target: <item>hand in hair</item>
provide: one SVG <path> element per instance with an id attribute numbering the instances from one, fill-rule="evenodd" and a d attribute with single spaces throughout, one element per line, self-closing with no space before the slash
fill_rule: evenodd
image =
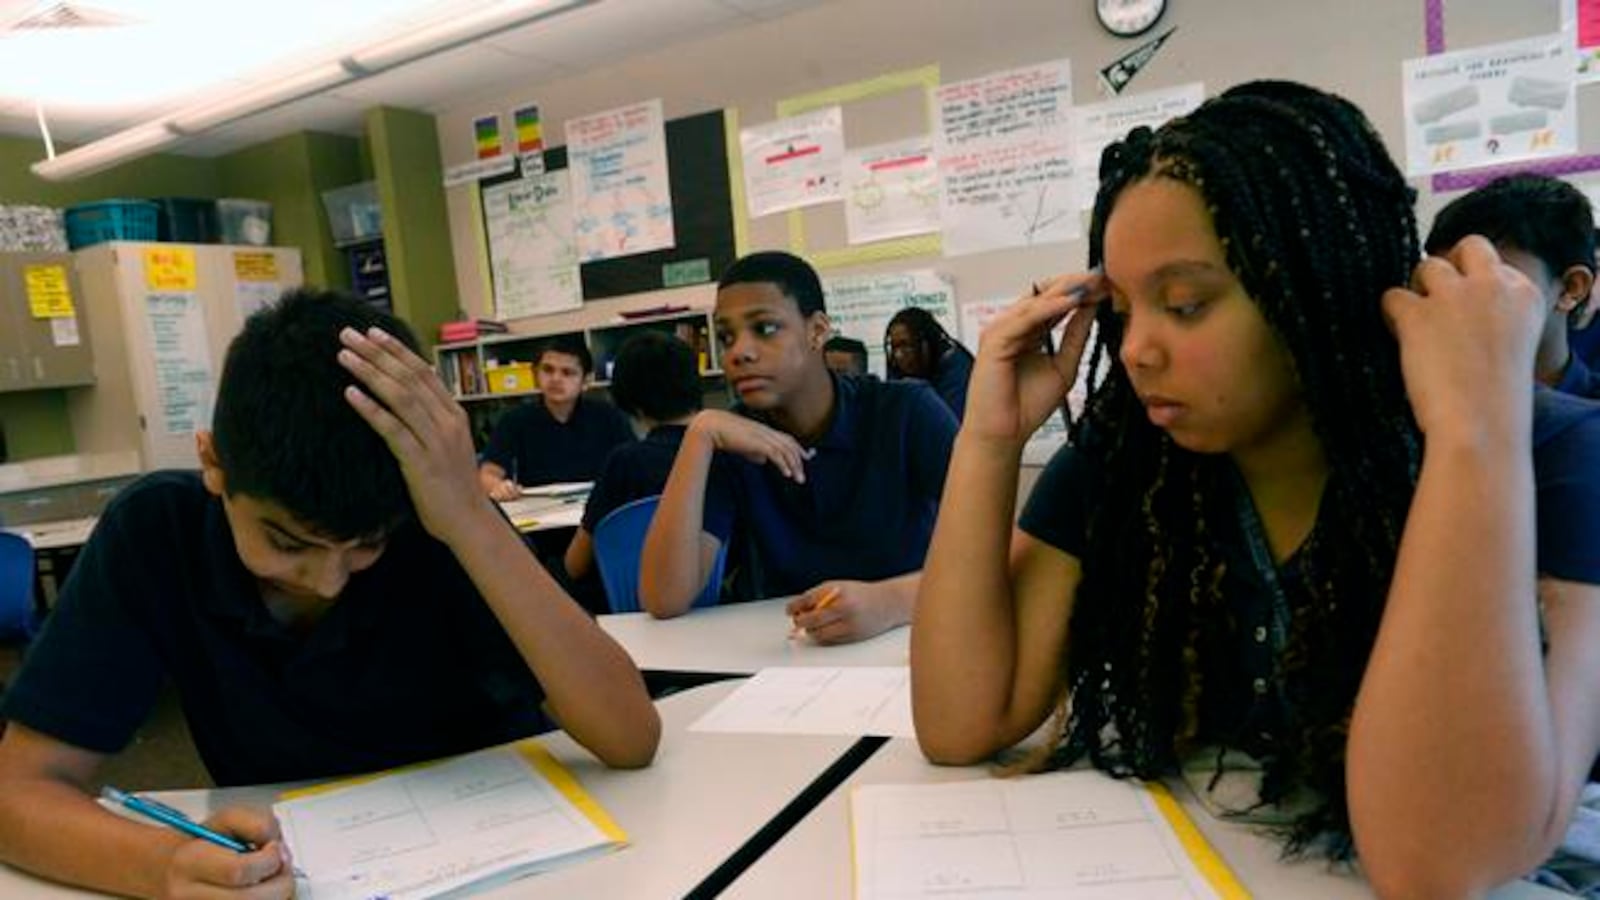
<path id="1" fill-rule="evenodd" d="M 1057 277 L 1031 295 L 1021 298 L 984 328 L 970 378 L 963 432 L 1019 448 L 1054 410 L 1058 409 L 1074 382 L 1093 319 L 1091 309 L 1105 297 L 1104 279 L 1092 273 Z M 1068 320 L 1061 347 L 1052 354 L 1045 347 L 1049 333 L 1064 319 Z"/>
<path id="2" fill-rule="evenodd" d="M 375 328 L 364 335 L 346 327 L 339 336 L 344 347 L 338 354 L 339 361 L 366 388 L 347 387 L 346 400 L 382 437 L 399 462 L 420 521 L 432 535 L 447 544 L 483 505 L 483 491 L 479 486 L 470 427 L 465 412 L 447 392 L 432 368 L 393 337 Z"/>
<path id="3" fill-rule="evenodd" d="M 785 477 L 800 483 L 805 483 L 804 463 L 813 453 L 803 448 L 793 436 L 750 419 L 720 410 L 708 410 L 695 415 L 689 428 L 710 440 L 714 449 L 739 455 L 754 463 L 774 465 Z"/>
<path id="4" fill-rule="evenodd" d="M 1472 439 L 1499 434 L 1525 440 L 1530 426 L 1531 402 L 1527 384 L 1545 315 L 1537 289 L 1516 269 L 1503 263 L 1492 244 L 1476 235 L 1463 239 L 1444 257 L 1428 257 L 1415 267 L 1411 289 L 1391 288 L 1383 296 L 1383 311 L 1400 344 L 1402 370 L 1408 398 L 1419 427 L 1432 440 L 1450 436 Z"/>

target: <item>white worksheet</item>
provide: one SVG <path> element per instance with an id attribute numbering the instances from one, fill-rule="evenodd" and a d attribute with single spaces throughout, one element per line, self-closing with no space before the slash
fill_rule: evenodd
<path id="1" fill-rule="evenodd" d="M 763 669 L 691 725 L 689 730 L 701 732 L 844 735 L 914 736 L 910 704 L 909 667 L 851 667 L 829 668 L 775 667 Z"/>
<path id="2" fill-rule="evenodd" d="M 562 769 L 555 769 L 584 803 L 583 809 L 539 770 L 521 748 L 508 745 L 436 763 L 403 769 L 369 780 L 282 801 L 273 807 L 297 866 L 307 877 L 296 884 L 297 896 L 326 900 L 384 897 L 396 900 L 432 897 L 467 886 L 519 877 L 620 845 L 625 840 L 609 819 L 587 800 Z"/>
<path id="3" fill-rule="evenodd" d="M 851 797 L 857 900 L 891 900 L 1005 897 L 1009 900 L 1042 900 L 1046 898 L 1093 898 L 1097 900 L 1157 900 L 1245 896 L 1231 876 L 1186 819 L 1183 823 L 1199 844 L 1184 844 L 1148 789 L 1136 782 L 1118 781 L 1098 772 L 1082 770 L 1011 778 L 922 785 L 872 785 L 857 787 Z M 1204 876 L 1201 864 L 1216 875 L 1215 884 Z M 1183 816 L 1169 796 L 1170 809 Z"/>

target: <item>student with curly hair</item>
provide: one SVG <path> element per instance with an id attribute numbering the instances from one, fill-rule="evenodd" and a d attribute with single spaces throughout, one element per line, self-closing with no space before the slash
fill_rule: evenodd
<path id="1" fill-rule="evenodd" d="M 910 306 L 900 310 L 890 319 L 885 332 L 885 348 L 888 380 L 915 378 L 928 382 L 945 402 L 959 421 L 964 413 L 973 357 L 970 351 L 948 333 L 932 314 L 922 307 Z"/>
<path id="2" fill-rule="evenodd" d="M 1596 406 L 1528 385 L 1542 318 L 1535 289 L 1478 237 L 1420 263 L 1411 191 L 1361 111 L 1342 99 L 1302 85 L 1260 81 L 1235 88 L 1154 133 L 1140 128 L 1105 152 L 1089 244 L 1094 274 L 1064 276 L 1019 301 L 985 330 L 918 599 L 912 635 L 913 700 L 919 743 L 935 762 L 974 763 L 1018 743 L 1057 712 L 1051 763 L 1084 759 L 1118 776 L 1158 777 L 1200 765 L 1199 791 L 1238 814 L 1278 817 L 1292 849 L 1359 854 L 1365 873 L 1384 896 L 1466 896 L 1530 871 L 1557 847 L 1599 746 L 1600 559 L 1584 545 L 1600 522 L 1600 486 L 1585 459 L 1600 450 Z M 1047 467 L 1013 529 L 1020 451 L 1030 432 L 1060 405 L 1085 351 L 1110 364 L 1065 447 Z M 1042 349 L 1046 331 L 1066 319 L 1066 340 L 1054 356 Z M 1099 322 L 1098 345 L 1086 351 L 1090 320 Z M 1222 796 L 1243 779 L 1250 799 Z"/>

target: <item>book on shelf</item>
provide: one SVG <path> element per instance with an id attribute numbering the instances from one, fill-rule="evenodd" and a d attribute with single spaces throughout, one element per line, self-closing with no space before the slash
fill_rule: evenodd
<path id="1" fill-rule="evenodd" d="M 509 329 L 505 322 L 489 319 L 472 318 L 463 320 L 441 323 L 439 333 L 441 342 L 447 343 L 473 340 L 483 335 L 508 333 Z"/>
<path id="2" fill-rule="evenodd" d="M 319 900 L 378 897 L 417 900 L 481 889 L 613 851 L 627 844 L 627 836 L 559 761 L 534 739 L 290 793 L 272 807 L 297 865 L 296 896 Z"/>

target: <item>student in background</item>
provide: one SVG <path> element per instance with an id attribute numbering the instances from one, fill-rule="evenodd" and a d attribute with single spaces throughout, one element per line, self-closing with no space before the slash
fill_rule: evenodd
<path id="1" fill-rule="evenodd" d="M 919 743 L 935 762 L 972 763 L 1017 743 L 1056 713 L 1053 765 L 1084 759 L 1115 774 L 1152 778 L 1187 769 L 1203 798 L 1217 785 L 1254 784 L 1229 813 L 1277 819 L 1295 849 L 1355 851 L 1380 896 L 1472 897 L 1538 866 L 1559 842 L 1600 744 L 1600 561 L 1590 543 L 1600 527 L 1600 417 L 1594 404 L 1527 385 L 1544 313 L 1534 288 L 1477 236 L 1420 263 L 1411 191 L 1363 114 L 1347 101 L 1298 84 L 1259 81 L 1236 87 L 1153 133 L 1140 127 L 1104 152 L 1088 257 L 1104 275 L 1067 275 L 1019 301 L 986 327 L 911 630 L 913 701 Z M 1069 390 L 1085 351 L 1110 364 L 1066 447 L 1046 467 L 1014 529 L 1018 467 L 1024 441 Z M 1065 318 L 1063 349 L 1049 355 L 1043 336 Z M 1099 345 L 1085 349 L 1091 318 L 1099 324 Z"/>
<path id="2" fill-rule="evenodd" d="M 518 738 L 542 727 L 541 701 L 574 738 L 608 765 L 648 765 L 658 741 L 659 720 L 632 660 L 534 562 L 515 533 L 477 488 L 467 417 L 420 358 L 406 325 L 348 294 L 298 289 L 249 319 L 230 347 L 219 385 L 212 431 L 197 435 L 200 472 L 152 472 L 125 490 L 108 506 L 0 710 L 9 725 L 0 741 L 0 859 L 48 878 L 124 895 L 286 897 L 294 890 L 286 853 L 270 811 L 234 807 L 214 813 L 210 826 L 260 848 L 243 854 L 106 812 L 86 792 L 107 758 L 128 744 L 167 681 L 174 685 L 202 760 L 218 786 L 336 777 L 432 759 Z"/>
<path id="3" fill-rule="evenodd" d="M 864 376 L 868 374 L 868 352 L 866 346 L 862 341 L 841 335 L 835 335 L 827 340 L 824 345 L 825 362 L 830 370 L 839 375 L 856 376 Z"/>
<path id="4" fill-rule="evenodd" d="M 583 518 L 564 555 L 565 569 L 572 579 L 585 579 L 595 570 L 592 537 L 595 527 L 608 514 L 631 500 L 661 494 L 689 421 L 701 410 L 703 399 L 701 379 L 694 350 L 674 336 L 656 331 L 647 331 L 629 338 L 618 351 L 609 388 L 616 406 L 639 421 L 646 433 L 643 440 L 618 446 L 607 456 L 585 507 Z"/>
<path id="5" fill-rule="evenodd" d="M 761 252 L 737 260 L 719 281 L 714 322 L 728 380 L 740 399 L 734 411 L 704 410 L 691 421 L 649 532 L 641 561 L 641 603 L 657 618 L 684 614 L 706 583 L 719 545 L 736 533 L 749 543 L 759 575 L 754 596 L 798 595 L 788 606 L 796 624 L 820 642 L 845 642 L 867 637 L 908 621 L 956 427 L 953 416 L 926 386 L 837 377 L 826 367 L 822 349 L 830 329 L 819 278 L 807 262 L 784 252 Z"/>
<path id="6" fill-rule="evenodd" d="M 521 487 L 563 482 L 592 482 L 610 449 L 636 439 L 624 415 L 609 403 L 584 397 L 584 389 L 593 369 L 592 355 L 580 339 L 560 336 L 542 347 L 536 364 L 540 394 L 504 414 L 495 425 L 479 471 L 480 485 L 493 500 L 506 501 L 521 497 Z"/>
<path id="7" fill-rule="evenodd" d="M 1438 214 L 1424 244 L 1428 253 L 1440 256 L 1470 234 L 1482 235 L 1494 243 L 1502 259 L 1522 272 L 1540 290 L 1547 312 L 1538 349 L 1535 371 L 1538 382 L 1563 392 L 1600 400 L 1600 378 L 1570 346 L 1568 333 L 1589 328 L 1599 305 L 1593 292 L 1596 271 L 1594 217 L 1589 201 L 1581 191 L 1561 179 L 1526 173 L 1504 176 L 1450 202 Z"/>
<path id="8" fill-rule="evenodd" d="M 888 380 L 911 378 L 920 379 L 930 383 L 960 422 L 964 414 L 968 383 L 971 375 L 973 358 L 971 352 L 947 333 L 942 326 L 926 309 L 916 306 L 903 308 L 892 317 L 886 329 L 885 346 Z"/>

